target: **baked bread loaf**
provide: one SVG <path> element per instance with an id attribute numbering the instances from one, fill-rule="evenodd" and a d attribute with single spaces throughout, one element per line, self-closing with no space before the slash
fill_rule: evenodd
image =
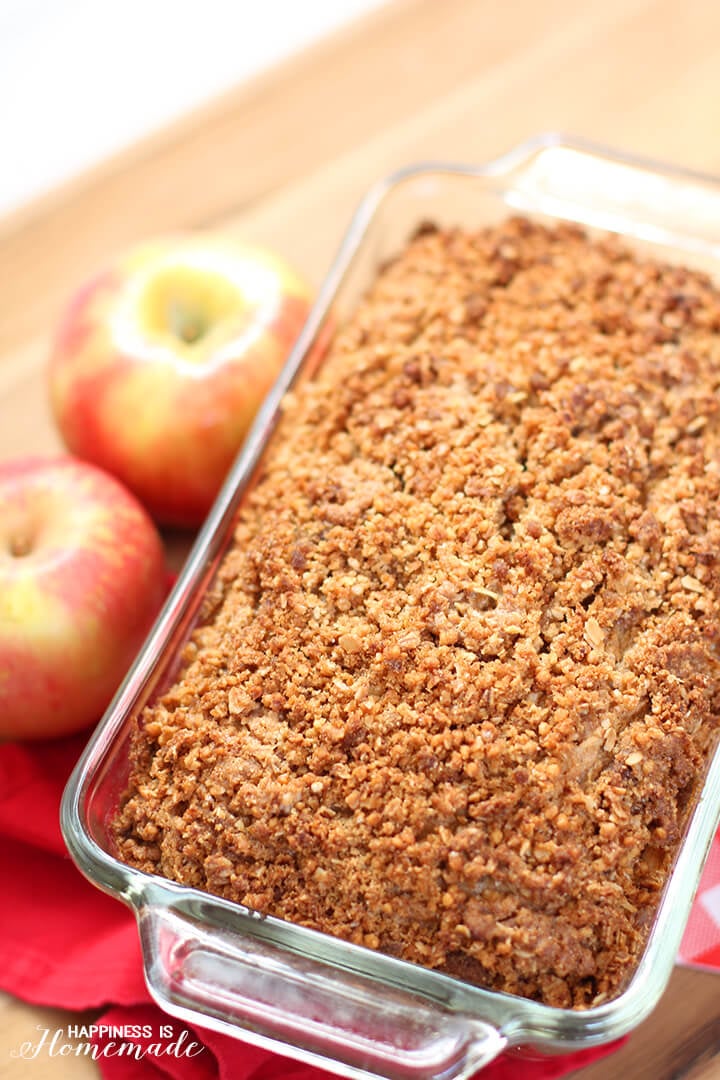
<path id="1" fill-rule="evenodd" d="M 720 592 L 720 292 L 704 274 L 639 258 L 613 237 L 594 239 L 570 224 L 547 227 L 517 218 L 474 232 L 423 227 L 378 279 L 334 342 L 319 375 L 291 396 L 259 480 L 241 510 L 234 536 L 173 685 L 137 719 L 129 785 L 112 825 L 119 857 L 133 866 L 484 986 L 564 1006 L 597 1004 L 620 991 L 639 956 L 718 728 Z"/>

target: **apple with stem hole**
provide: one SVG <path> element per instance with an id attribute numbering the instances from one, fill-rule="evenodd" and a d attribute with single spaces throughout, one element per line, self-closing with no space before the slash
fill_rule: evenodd
<path id="1" fill-rule="evenodd" d="M 311 303 L 310 289 L 285 262 L 273 254 L 218 235 L 195 235 L 147 242 L 124 254 L 76 293 L 63 318 L 54 345 L 49 368 L 51 403 L 59 429 L 70 452 L 111 472 L 133 491 L 159 523 L 196 527 L 208 511 L 262 401 L 275 380 L 306 319 Z"/>
<path id="2" fill-rule="evenodd" d="M 166 590 L 165 553 L 156 527 L 137 499 L 112 477 L 90 465 L 66 456 L 0 462 L 0 739 L 37 738 L 72 733 L 99 719 L 144 639 L 162 603 Z"/>

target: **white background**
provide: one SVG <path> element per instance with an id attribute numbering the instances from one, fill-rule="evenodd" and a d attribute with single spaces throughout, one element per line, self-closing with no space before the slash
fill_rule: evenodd
<path id="1" fill-rule="evenodd" d="M 0 215 L 10 211 L 207 100 L 258 73 L 365 12 L 381 5 L 385 0 L 0 0 Z"/>

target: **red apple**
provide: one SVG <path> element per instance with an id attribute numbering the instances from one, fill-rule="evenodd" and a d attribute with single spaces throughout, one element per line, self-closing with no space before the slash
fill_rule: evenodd
<path id="1" fill-rule="evenodd" d="M 142 642 L 165 596 L 165 555 L 155 525 L 135 498 L 113 478 L 92 466 L 69 457 L 18 460 L 0 463 L 0 738 L 33 738 L 71 733 L 99 719 Z"/>
<path id="2" fill-rule="evenodd" d="M 79 291 L 67 310 L 55 342 L 49 372 L 51 399 L 56 420 L 67 446 L 75 454 L 110 471 L 132 490 L 159 522 L 196 527 L 206 515 L 260 405 L 278 373 L 307 316 L 311 301 L 309 289 L 285 263 L 272 254 L 216 236 L 201 235 L 150 242 L 130 251 Z"/>

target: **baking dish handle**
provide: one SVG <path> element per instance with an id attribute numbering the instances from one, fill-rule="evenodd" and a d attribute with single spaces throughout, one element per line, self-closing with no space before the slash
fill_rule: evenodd
<path id="1" fill-rule="evenodd" d="M 350 1077 L 379 1077 L 391 1080 L 464 1080 L 495 1058 L 508 1042 L 493 1023 L 455 1013 L 407 990 L 380 987 L 370 978 L 282 948 L 258 936 L 238 935 L 226 927 L 207 928 L 207 914 L 201 920 L 164 906 L 146 905 L 139 909 L 138 916 L 148 987 L 160 1007 L 188 1021 L 203 1013 L 206 1026 Z"/>
<path id="2" fill-rule="evenodd" d="M 720 203 L 717 178 L 624 154 L 615 154 L 584 140 L 546 135 L 523 144 L 489 166 L 490 172 L 504 177 L 509 188 L 505 196 L 507 202 L 522 211 L 543 212 L 577 221 L 582 224 L 697 253 L 711 258 L 714 272 L 720 244 Z"/>

